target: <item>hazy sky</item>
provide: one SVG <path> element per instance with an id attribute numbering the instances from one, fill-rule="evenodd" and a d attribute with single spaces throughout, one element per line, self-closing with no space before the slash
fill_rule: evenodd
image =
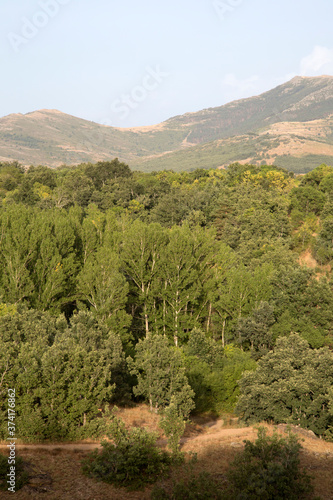
<path id="1" fill-rule="evenodd" d="M 290 79 L 296 75 L 310 76 L 333 73 L 332 0 L 199 0 L 16 0 L 0 0 L 1 116 L 13 113 L 25 113 L 43 108 L 54 109 L 97 122 L 123 127 L 155 124 L 176 115 L 224 104 L 234 99 L 256 95 Z"/>

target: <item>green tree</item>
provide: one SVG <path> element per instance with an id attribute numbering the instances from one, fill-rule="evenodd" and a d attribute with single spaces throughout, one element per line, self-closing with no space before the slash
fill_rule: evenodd
<path id="1" fill-rule="evenodd" d="M 160 449 L 156 444 L 157 436 L 141 428 L 134 428 L 127 430 L 123 421 L 117 418 L 114 411 L 111 415 L 108 432 L 108 437 L 112 439 L 112 443 L 106 441 L 102 441 L 102 451 L 96 450 L 89 455 L 82 463 L 84 474 L 115 485 L 126 487 L 130 490 L 140 489 L 147 483 L 152 483 L 156 481 L 158 477 L 169 470 L 171 464 L 175 461 L 168 452 Z"/>
<path id="2" fill-rule="evenodd" d="M 126 178 L 130 178 L 133 174 L 128 165 L 122 162 L 119 162 L 118 158 L 113 159 L 115 160 L 109 161 L 98 162 L 95 164 L 88 164 L 84 166 L 84 171 L 85 175 L 91 179 L 95 187 L 95 189 L 100 190 L 109 180 L 113 179 L 113 180 Z"/>
<path id="3" fill-rule="evenodd" d="M 120 260 L 118 255 L 112 250 L 104 246 L 99 248 L 95 254 L 90 255 L 78 276 L 77 294 L 79 298 L 87 304 L 99 319 L 106 323 L 114 332 L 124 335 L 131 321 L 131 317 L 125 312 L 129 289 L 129 285 L 120 270 Z"/>
<path id="4" fill-rule="evenodd" d="M 76 231 L 74 225 L 66 212 L 53 211 L 43 212 L 36 217 L 34 227 L 37 243 L 37 254 L 33 269 L 31 269 L 31 274 L 34 284 L 34 291 L 32 294 L 31 303 L 33 307 L 44 310 L 51 309 L 59 312 L 61 307 L 72 302 L 75 296 L 75 280 L 79 266 L 77 255 L 76 242 Z"/>
<path id="5" fill-rule="evenodd" d="M 94 189 L 94 185 L 90 178 L 78 169 L 63 172 L 66 174 L 58 178 L 57 182 L 57 186 L 54 191 L 54 197 L 57 208 L 63 208 L 68 207 L 76 203 L 81 206 L 84 207 L 88 206 Z"/>
<path id="6" fill-rule="evenodd" d="M 322 210 L 326 200 L 326 196 L 320 191 L 311 186 L 301 186 L 297 188 L 293 188 L 291 195 L 291 201 L 290 205 L 291 209 L 295 208 L 299 210 L 307 215 L 313 213 L 319 215 Z"/>
<path id="7" fill-rule="evenodd" d="M 180 228 L 176 226 L 169 231 L 169 241 L 161 255 L 161 261 L 159 274 L 160 278 L 160 294 L 162 301 L 162 309 L 160 319 L 164 333 L 173 338 L 175 345 L 178 345 L 179 338 L 183 342 L 191 329 L 198 325 L 202 309 L 208 302 L 205 292 L 204 284 L 210 280 L 211 273 L 209 264 L 214 250 L 214 243 L 213 234 L 200 228 L 193 228 L 186 225 Z"/>
<path id="8" fill-rule="evenodd" d="M 3 416 L 7 409 L 6 404 L 7 388 L 16 387 L 16 417 L 18 437 L 27 440 L 60 439 L 74 439 L 91 435 L 98 430 L 98 426 L 103 424 L 103 420 L 96 418 L 103 406 L 111 401 L 116 394 L 115 382 L 125 378 L 125 361 L 120 338 L 99 325 L 90 313 L 82 313 L 72 317 L 70 328 L 63 316 L 56 318 L 47 313 L 19 308 L 18 313 L 0 317 L 0 410 Z M 2 418 L 0 434 L 4 437 L 6 433 L 6 419 Z"/>
<path id="9" fill-rule="evenodd" d="M 333 260 L 333 216 L 325 218 L 322 223 L 322 227 L 320 231 L 315 249 L 316 255 L 321 264 L 325 264 Z"/>
<path id="10" fill-rule="evenodd" d="M 237 329 L 242 345 L 248 343 L 250 346 L 253 357 L 259 357 L 268 352 L 273 346 L 273 339 L 272 332 L 270 328 L 275 322 L 274 313 L 274 308 L 267 302 L 260 302 L 260 304 L 253 310 L 252 315 L 244 318 L 240 318 Z"/>
<path id="11" fill-rule="evenodd" d="M 115 385 L 112 380 L 113 370 L 118 370 L 120 365 L 124 362 L 121 341 L 119 337 L 98 326 L 95 320 L 88 314 L 82 312 L 71 319 L 71 328 L 57 334 L 53 344 L 45 353 L 42 359 L 42 367 L 43 387 L 40 391 L 42 413 L 47 420 L 47 427 L 45 431 L 47 437 L 72 438 L 79 436 L 88 436 L 92 429 L 89 425 L 96 417 L 105 404 L 111 401 L 115 393 Z"/>
<path id="12" fill-rule="evenodd" d="M 333 354 L 326 348 L 312 350 L 306 341 L 296 334 L 292 334 L 288 337 L 279 338 L 276 343 L 275 349 L 260 359 L 256 371 L 245 373 L 240 381 L 240 395 L 236 410 L 246 422 L 266 420 L 278 423 L 287 422 L 309 428 L 318 434 L 323 434 L 333 422 L 328 409 L 329 399 L 328 392 L 333 383 Z"/>
<path id="13" fill-rule="evenodd" d="M 25 300 L 29 300 L 34 289 L 34 283 L 30 271 L 36 262 L 37 248 L 37 236 L 34 223 L 35 219 L 34 212 L 31 208 L 26 208 L 24 205 L 18 204 L 17 205 L 9 206 L 2 210 L 0 214 L 0 229 L 1 233 L 0 242 L 0 251 L 1 267 L 0 271 L 1 279 L 1 285 L 4 301 L 10 303 L 18 303 Z"/>
<path id="14" fill-rule="evenodd" d="M 166 241 L 165 233 L 159 224 L 146 224 L 136 219 L 127 229 L 124 236 L 120 251 L 121 263 L 121 267 L 129 281 L 132 294 L 133 292 L 135 305 L 140 306 L 142 311 L 141 316 L 143 321 L 146 337 L 151 329 L 150 323 L 153 321 L 153 316 L 156 306 L 154 300 L 152 291 L 159 268 L 159 262 L 163 245 L 165 245 Z"/>
<path id="15" fill-rule="evenodd" d="M 253 270 L 246 267 L 242 264 L 235 267 L 231 267 L 218 283 L 217 289 L 218 293 L 215 297 L 213 306 L 223 320 L 222 337 L 222 343 L 225 344 L 225 326 L 227 321 L 230 322 L 232 332 L 241 318 L 250 314 L 261 302 L 270 300 L 272 293 L 272 288 L 271 281 L 273 273 L 272 265 L 266 264 L 257 267 Z M 239 330 L 237 341 L 241 344 L 241 338 Z"/>
<path id="16" fill-rule="evenodd" d="M 138 342 L 135 348 L 135 360 L 128 358 L 128 362 L 131 373 L 137 377 L 138 383 L 133 390 L 135 395 L 139 396 L 142 395 L 149 403 L 151 411 L 162 411 L 172 403 L 175 404 L 185 420 L 194 406 L 193 399 L 194 394 L 188 383 L 185 373 L 185 368 L 181 352 L 179 348 L 170 346 L 167 338 L 159 335 L 153 335 L 149 334 L 145 339 Z"/>

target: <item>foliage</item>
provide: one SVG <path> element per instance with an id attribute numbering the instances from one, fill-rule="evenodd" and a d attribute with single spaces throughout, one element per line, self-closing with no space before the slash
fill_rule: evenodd
<path id="1" fill-rule="evenodd" d="M 188 383 L 185 373 L 185 369 L 181 352 L 179 348 L 170 346 L 167 339 L 162 336 L 149 334 L 147 338 L 138 342 L 135 349 L 136 353 L 135 360 L 128 358 L 128 362 L 131 373 L 137 377 L 138 383 L 134 390 L 135 395 L 142 395 L 149 403 L 151 411 L 153 410 L 157 411 L 162 410 L 172 403 L 176 405 L 185 420 L 188 418 L 190 412 L 194 406 L 192 398 L 194 394 Z"/>
<path id="2" fill-rule="evenodd" d="M 200 330 L 194 329 L 191 333 L 188 343 L 184 348 L 186 356 L 186 373 L 189 383 L 195 394 L 194 399 L 196 412 L 213 412 L 217 414 L 223 411 L 233 411 L 239 393 L 238 382 L 244 370 L 250 370 L 255 368 L 256 364 L 251 358 L 249 352 L 244 352 L 238 347 L 231 345 L 227 346 L 223 349 L 220 343 L 209 338 Z"/>
<path id="3" fill-rule="evenodd" d="M 149 334 L 147 338 L 136 345 L 136 356 L 134 361 L 128 357 L 128 362 L 131 373 L 137 377 L 138 385 L 132 389 L 136 395 L 143 395 L 149 402 L 150 410 L 158 412 L 162 415 L 160 425 L 167 437 L 169 447 L 174 454 L 178 454 L 180 439 L 185 429 L 185 422 L 194 406 L 193 398 L 194 393 L 189 384 L 185 372 L 185 368 L 180 349 L 176 347 L 170 346 L 166 338 L 158 335 L 153 336 Z"/>
<path id="4" fill-rule="evenodd" d="M 157 436 L 148 432 L 144 429 L 138 428 L 126 429 L 124 422 L 117 418 L 113 412 L 110 420 L 108 437 L 113 440 L 113 443 L 102 441 L 102 451 L 94 450 L 83 462 L 83 472 L 87 475 L 117 486 L 122 486 L 132 489 L 138 489 L 149 483 L 156 481 L 159 476 L 166 473 L 175 460 L 169 453 L 160 449 L 156 445 Z"/>
<path id="5" fill-rule="evenodd" d="M 320 349 L 333 346 L 332 231 L 332 167 L 321 165 L 308 174 L 296 178 L 286 170 L 270 165 L 233 164 L 223 170 L 196 168 L 196 157 L 189 172 L 158 171 L 147 174 L 133 171 L 117 159 L 54 169 L 41 166 L 25 169 L 16 162 L 0 164 L 0 411 L 4 411 L 3 400 L 6 387 L 15 383 L 18 391 L 17 415 L 20 431 L 26 439 L 72 439 L 101 432 L 104 424 L 100 409 L 107 403 L 129 401 L 133 386 L 135 396 L 145 398 L 153 409 L 164 412 L 163 423 L 171 441 L 179 442 L 182 427 L 195 402 L 196 411 L 232 411 L 239 396 L 238 382 L 244 370 L 253 370 L 261 362 L 282 338 L 296 332 L 309 343 L 311 349 L 299 350 L 303 365 L 286 369 L 297 389 L 293 389 L 277 366 L 282 400 L 275 399 L 266 386 L 256 408 L 251 395 L 248 402 L 249 417 L 259 411 L 265 418 L 286 419 L 309 426 L 322 435 L 329 436 L 331 425 L 325 381 L 319 389 L 314 373 L 318 362 L 319 379 L 324 376 L 320 367 L 325 366 L 328 382 L 331 376 L 329 353 Z M 132 360 L 130 375 L 125 363 L 123 350 Z M 261 390 L 271 377 L 264 369 Z M 265 410 L 260 406 L 265 393 L 270 401 Z M 253 149 L 258 139 L 254 136 L 248 139 Z M 306 390 L 313 385 L 317 396 Z M 217 166 L 222 159 L 216 154 Z"/>
<path id="6" fill-rule="evenodd" d="M 228 498 L 233 499 L 243 498 L 255 500 L 259 499 L 266 500 L 296 500 L 309 498 L 313 490 L 310 477 L 306 472 L 299 469 L 299 454 L 301 447 L 295 435 L 290 432 L 286 438 L 280 438 L 276 433 L 271 437 L 267 436 L 265 428 L 259 426 L 257 439 L 254 443 L 246 440 L 244 451 L 240 452 L 230 467 L 228 474 L 228 479 L 231 487 Z"/>
<path id="7" fill-rule="evenodd" d="M 24 463 L 22 458 L 16 454 L 15 459 L 15 491 L 20 489 L 28 482 L 29 478 L 28 474 L 24 467 Z M 7 491 L 9 486 L 7 482 L 9 479 L 10 465 L 8 462 L 8 457 L 0 453 L 0 490 Z"/>
<path id="8" fill-rule="evenodd" d="M 118 397 L 125 388 L 125 361 L 120 338 L 99 325 L 91 314 L 82 312 L 72 317 L 70 327 L 63 316 L 55 318 L 46 313 L 22 309 L 13 316 L 9 315 L 0 317 L 0 405 L 1 413 L 6 411 L 6 396 L 8 388 L 16 388 L 16 419 L 19 438 L 36 442 L 45 439 L 75 439 L 103 432 L 103 419 L 96 419 L 104 403 L 111 402 L 118 390 Z M 6 435 L 6 421 L 2 418 L 1 437 Z M 118 383 L 117 391 L 115 385 L 116 379 Z"/>
<path id="9" fill-rule="evenodd" d="M 173 484 L 172 491 L 160 485 L 156 485 L 153 490 L 151 496 L 151 500 L 221 500 L 225 497 L 220 488 L 220 485 L 213 479 L 209 473 L 205 472 L 201 472 L 197 475 L 192 472 L 189 476 Z"/>
<path id="10" fill-rule="evenodd" d="M 257 358 L 268 352 L 268 351 L 273 345 L 272 333 L 270 327 L 275 323 L 274 312 L 274 307 L 269 304 L 269 303 L 261 301 L 258 307 L 254 309 L 252 315 L 244 318 L 240 318 L 238 324 L 238 334 L 242 345 L 249 343 L 253 357 Z"/>
<path id="11" fill-rule="evenodd" d="M 245 422 L 249 422 L 266 420 L 277 423 L 288 422 L 310 429 L 318 434 L 323 434 L 328 427 L 332 425 L 333 421 L 329 411 L 329 390 L 333 383 L 333 354 L 326 348 L 312 350 L 306 341 L 296 334 L 292 334 L 288 337 L 282 337 L 277 340 L 275 349 L 264 356 L 259 360 L 257 369 L 252 372 L 245 372 L 239 383 L 241 392 L 236 409 Z"/>
<path id="12" fill-rule="evenodd" d="M 179 453 L 180 440 L 185 430 L 185 422 L 183 412 L 181 407 L 177 403 L 176 398 L 172 397 L 170 403 L 162 412 L 162 417 L 159 425 L 164 432 L 166 436 L 168 441 L 168 445 L 173 454 L 176 455 Z"/>

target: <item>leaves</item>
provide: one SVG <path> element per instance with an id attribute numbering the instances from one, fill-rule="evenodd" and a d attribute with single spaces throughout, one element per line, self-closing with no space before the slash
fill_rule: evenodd
<path id="1" fill-rule="evenodd" d="M 241 393 L 237 405 L 238 412 L 246 422 L 263 420 L 272 421 L 276 423 L 289 422 L 309 428 L 318 434 L 323 434 L 326 428 L 333 423 L 331 416 L 329 415 L 327 394 L 333 383 L 333 354 L 326 349 L 311 350 L 306 341 L 296 334 L 291 335 L 277 340 L 275 349 L 261 358 L 255 372 L 245 372 L 239 383 Z"/>

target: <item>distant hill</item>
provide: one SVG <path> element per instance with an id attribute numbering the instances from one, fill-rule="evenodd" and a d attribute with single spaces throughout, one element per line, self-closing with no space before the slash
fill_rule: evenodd
<path id="1" fill-rule="evenodd" d="M 295 77 L 290 81 L 258 96 L 235 101 L 222 106 L 177 116 L 155 126 L 123 129 L 105 126 L 65 114 L 55 110 L 41 110 L 26 114 L 12 114 L 0 119 L 0 161 L 16 160 L 25 165 L 38 164 L 53 166 L 108 160 L 116 157 L 126 162 L 133 168 L 147 171 L 164 169 L 187 170 L 199 167 L 222 167 L 232 162 L 271 163 L 299 172 L 307 172 L 322 162 L 333 164 L 333 76 L 316 77 Z"/>

